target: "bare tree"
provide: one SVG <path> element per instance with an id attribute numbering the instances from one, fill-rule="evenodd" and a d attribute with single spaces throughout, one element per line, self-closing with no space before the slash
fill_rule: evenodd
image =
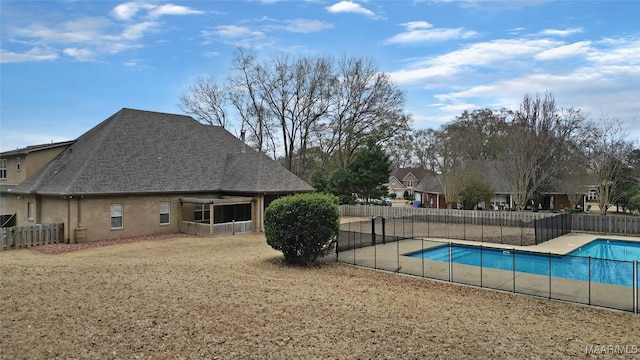
<path id="1" fill-rule="evenodd" d="M 443 127 L 444 131 L 450 134 L 452 141 L 455 141 L 460 152 L 467 158 L 471 160 L 483 160 L 496 159 L 502 156 L 504 149 L 504 137 L 506 128 L 505 121 L 505 115 L 501 112 L 488 109 L 477 109 L 470 112 L 466 110 L 454 120 Z"/>
<path id="2" fill-rule="evenodd" d="M 269 69 L 263 72 L 257 84 L 260 98 L 264 99 L 266 107 L 277 123 L 281 132 L 284 154 L 284 166 L 295 173 L 299 173 L 302 165 L 305 161 L 306 149 L 313 124 L 324 116 L 328 112 L 330 91 L 328 85 L 331 73 L 331 65 L 328 59 L 322 58 L 311 59 L 303 58 L 293 60 L 288 56 L 273 57 L 265 66 Z M 293 168 L 294 156 L 297 152 L 300 159 L 297 170 Z"/>
<path id="3" fill-rule="evenodd" d="M 179 107 L 185 112 L 194 116 L 196 120 L 206 124 L 218 126 L 225 128 L 229 126 L 226 107 L 227 105 L 227 95 L 228 90 L 225 86 L 218 84 L 217 80 L 212 77 L 208 78 L 198 77 L 195 81 L 179 99 Z"/>
<path id="4" fill-rule="evenodd" d="M 583 152 L 573 151 L 575 152 L 571 152 L 571 160 L 568 162 L 565 170 L 560 177 L 557 185 L 558 189 L 564 192 L 567 196 L 567 198 L 572 208 L 577 206 L 587 191 L 586 186 L 588 183 L 588 177 L 586 159 L 584 156 Z"/>
<path id="5" fill-rule="evenodd" d="M 522 210 L 533 195 L 551 185 L 554 179 L 559 177 L 566 166 L 568 160 L 567 153 L 570 149 L 569 144 L 583 143 L 585 134 L 584 128 L 585 120 L 579 110 L 570 109 L 562 111 L 556 108 L 555 100 L 550 93 L 546 93 L 543 99 L 539 96 L 533 97 L 527 94 L 524 98 L 519 110 L 514 113 L 514 118 L 508 126 L 508 134 L 505 142 L 507 146 L 504 157 L 506 173 L 504 175 L 508 180 L 511 193 L 518 208 Z"/>
<path id="6" fill-rule="evenodd" d="M 254 146 L 257 151 L 268 153 L 272 153 L 274 160 L 276 159 L 276 145 L 273 132 L 275 128 L 273 120 L 266 106 L 265 101 L 257 92 L 258 85 L 260 80 L 265 77 L 262 73 L 265 70 L 257 65 L 255 54 L 251 51 L 240 48 L 235 51 L 232 62 L 234 70 L 236 70 L 236 74 L 230 78 L 229 85 L 229 100 L 236 109 L 241 120 L 241 124 L 242 129 L 248 129 L 248 139 Z"/>
<path id="7" fill-rule="evenodd" d="M 260 62 L 251 50 L 238 49 L 234 55 L 232 67 L 234 72 L 223 87 L 213 79 L 198 79 L 181 98 L 181 107 L 202 122 L 217 125 L 228 126 L 227 110 L 235 108 L 242 130 L 248 130 L 249 140 L 258 151 L 273 152 L 273 158 L 281 158 L 284 166 L 296 174 L 311 173 L 309 168 L 318 166 L 323 170 L 331 167 L 344 169 L 367 139 L 372 139 L 379 144 L 408 129 L 411 117 L 403 111 L 405 96 L 390 80 L 389 76 L 376 70 L 371 60 L 359 58 L 345 58 L 337 62 L 328 57 L 306 57 L 294 58 L 288 55 L 275 56 Z"/>
<path id="8" fill-rule="evenodd" d="M 355 155 L 358 148 L 364 145 L 367 139 L 372 139 L 378 143 L 386 141 L 396 134 L 407 130 L 411 121 L 410 116 L 403 111 L 405 96 L 393 83 L 387 74 L 377 71 L 372 61 L 364 58 L 343 58 L 338 62 L 336 75 L 333 79 L 333 96 L 329 114 L 330 118 L 329 127 L 333 133 L 331 139 L 328 143 L 328 152 L 336 152 L 340 168 L 346 168 Z"/>
<path id="9" fill-rule="evenodd" d="M 461 151 L 454 137 L 443 129 L 443 130 L 436 132 L 435 139 L 435 143 L 433 147 L 434 157 L 433 159 L 437 167 L 436 170 L 439 174 L 438 179 L 441 185 L 444 197 L 447 204 L 447 208 L 452 208 L 454 204 L 459 203 L 459 197 L 465 181 L 465 172 L 467 161 L 468 160 Z"/>
<path id="10" fill-rule="evenodd" d="M 422 168 L 436 172 L 440 171 L 438 163 L 436 147 L 438 143 L 437 138 L 438 131 L 432 129 L 422 129 L 415 132 L 414 137 L 414 153 L 417 160 L 417 164 Z"/>
<path id="11" fill-rule="evenodd" d="M 594 132 L 590 141 L 586 149 L 588 171 L 594 176 L 598 186 L 598 204 L 602 215 L 606 215 L 607 210 L 613 203 L 611 196 L 614 190 L 620 181 L 620 177 L 630 155 L 634 151 L 633 143 L 628 140 L 628 131 L 619 121 L 606 118 L 602 118 Z"/>
<path id="12" fill-rule="evenodd" d="M 409 130 L 396 135 L 385 144 L 385 149 L 388 154 L 393 165 L 398 168 L 412 167 L 416 165 L 415 148 L 415 140 L 413 135 Z"/>

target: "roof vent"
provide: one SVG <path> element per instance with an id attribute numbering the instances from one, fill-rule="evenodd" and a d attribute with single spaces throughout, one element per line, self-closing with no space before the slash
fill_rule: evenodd
<path id="1" fill-rule="evenodd" d="M 246 131 L 245 130 L 241 130 L 241 140 L 242 144 L 241 145 L 241 153 L 245 153 L 246 152 L 245 135 Z"/>

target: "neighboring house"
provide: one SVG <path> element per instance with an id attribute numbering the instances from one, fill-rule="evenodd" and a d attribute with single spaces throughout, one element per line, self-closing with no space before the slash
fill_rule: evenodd
<path id="1" fill-rule="evenodd" d="M 404 198 L 405 192 L 410 198 L 414 198 L 414 190 L 419 184 L 421 179 L 422 179 L 429 175 L 433 174 L 432 172 L 421 168 L 396 168 L 390 175 L 389 181 L 387 185 L 390 194 L 395 194 L 396 198 L 400 199 Z"/>
<path id="2" fill-rule="evenodd" d="M 39 171 L 15 185 L 3 190 L 3 199 L 7 198 L 6 209 L 16 214 L 18 227 L 42 223 L 64 223 L 66 240 L 76 242 L 76 232 L 88 241 L 129 237 L 141 235 L 179 232 L 182 221 L 210 224 L 252 220 L 254 232 L 263 230 L 263 211 L 272 200 L 287 194 L 315 191 L 311 186 L 266 156 L 247 147 L 243 142 L 221 127 L 204 125 L 187 116 L 129 109 L 122 109 L 70 143 Z"/>
<path id="3" fill-rule="evenodd" d="M 471 161 L 467 166 L 467 172 L 476 172 L 486 179 L 492 186 L 495 192 L 490 200 L 490 204 L 479 203 L 479 207 L 486 209 L 511 209 L 516 206 L 511 193 L 508 181 L 505 176 L 505 170 L 502 162 L 497 160 L 487 160 L 481 161 Z M 447 208 L 439 175 L 435 175 L 422 179 L 420 185 L 415 189 L 416 195 L 416 199 L 428 207 L 439 208 Z M 539 194 L 535 194 L 536 197 L 529 206 L 545 210 L 559 210 L 570 206 L 568 198 L 566 194 L 562 189 L 562 184 L 552 184 L 553 189 L 548 189 Z"/>
<path id="4" fill-rule="evenodd" d="M 514 206 L 513 201 L 510 195 L 509 186 L 503 175 L 500 162 L 492 160 L 490 161 L 472 161 L 467 166 L 467 172 L 475 172 L 479 174 L 487 180 L 491 184 L 496 193 L 492 196 L 490 206 L 488 207 L 483 203 L 478 205 L 482 208 L 488 208 L 495 209 L 502 208 L 510 208 Z M 416 194 L 416 199 L 426 206 L 433 208 L 447 208 L 442 186 L 441 175 L 432 175 L 423 179 L 420 184 L 415 190 Z M 459 206 L 455 203 L 454 208 Z"/>
<path id="5" fill-rule="evenodd" d="M 9 209 L 10 198 L 6 195 L 9 189 L 22 182 L 33 175 L 45 166 L 66 148 L 74 142 L 72 141 L 66 141 L 47 144 L 37 145 L 4 152 L 0 153 L 0 225 L 5 226 L 13 226 L 16 222 L 15 212 Z"/>

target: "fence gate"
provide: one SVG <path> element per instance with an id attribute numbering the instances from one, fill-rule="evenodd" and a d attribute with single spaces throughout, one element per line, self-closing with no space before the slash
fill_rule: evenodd
<path id="1" fill-rule="evenodd" d="M 386 220 L 384 217 L 380 216 L 375 216 L 377 217 L 372 218 L 372 246 L 376 244 L 378 239 L 376 229 L 376 224 L 378 219 L 380 219 L 381 226 L 379 227 L 380 231 L 382 244 L 386 244 L 386 233 L 385 224 Z"/>

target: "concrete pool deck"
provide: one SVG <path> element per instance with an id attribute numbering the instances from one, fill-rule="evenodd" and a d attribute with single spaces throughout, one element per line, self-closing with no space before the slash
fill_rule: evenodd
<path id="1" fill-rule="evenodd" d="M 492 247 L 502 249 L 513 249 L 525 251 L 545 253 L 546 254 L 550 253 L 560 255 L 564 255 L 588 243 L 598 239 L 620 240 L 640 243 L 640 237 L 628 236 L 595 234 L 583 233 L 570 233 L 537 245 L 523 246 L 500 244 L 484 242 L 470 241 L 451 239 L 430 239 L 434 241 L 441 241 L 447 243 L 450 241 L 453 243 L 487 247 Z"/>
<path id="2" fill-rule="evenodd" d="M 579 233 L 571 233 L 538 245 L 528 246 L 518 246 L 451 239 L 409 239 L 339 252 L 338 261 L 346 263 L 405 274 L 445 281 L 537 296 L 628 311 L 637 311 L 640 306 L 633 286 L 622 286 L 583 281 L 482 267 L 451 263 L 438 261 L 426 260 L 403 255 L 440 246 L 447 243 L 470 245 L 478 247 L 527 251 L 545 254 L 564 255 L 596 239 L 609 239 L 640 242 L 640 237 Z"/>

